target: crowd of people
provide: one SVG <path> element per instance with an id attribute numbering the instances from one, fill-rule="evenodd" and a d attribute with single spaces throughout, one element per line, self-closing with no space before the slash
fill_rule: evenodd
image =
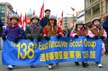
<path id="1" fill-rule="evenodd" d="M 30 39 L 32 42 L 34 38 L 38 39 L 38 41 L 41 41 L 42 38 L 44 38 L 48 41 L 49 41 L 51 36 L 57 36 L 57 39 L 59 39 L 63 37 L 71 37 L 78 38 L 80 36 L 86 36 L 88 38 L 94 38 L 96 39 L 101 38 L 103 42 L 102 43 L 102 52 L 103 54 L 107 52 L 108 42 L 108 37 L 107 39 L 108 33 L 108 15 L 106 18 L 105 22 L 101 23 L 101 22 L 100 18 L 94 18 L 90 24 L 89 22 L 89 26 L 86 24 L 84 24 L 84 20 L 78 19 L 80 20 L 77 20 L 75 27 L 74 25 L 75 29 L 71 29 L 67 28 L 64 30 L 62 30 L 62 28 L 58 26 L 57 21 L 57 20 L 56 16 L 52 15 L 50 15 L 51 11 L 50 9 L 46 9 L 45 12 L 45 17 L 44 17 L 40 20 L 38 16 L 34 15 L 31 18 L 31 24 L 27 24 L 26 27 L 26 29 L 24 30 L 20 27 L 19 26 L 19 18 L 17 14 L 11 14 L 10 19 L 10 23 L 5 27 L 7 28 L 3 28 L 3 23 L 0 22 L 0 35 L 2 38 L 4 42 L 7 39 L 16 43 L 21 39 Z M 88 62 L 82 62 L 82 66 L 85 67 L 89 66 Z M 104 66 L 100 63 L 102 62 L 96 62 L 97 66 L 100 68 L 101 68 Z M 49 64 L 48 67 L 48 69 L 53 69 L 54 65 L 55 64 Z M 15 67 L 12 65 L 8 65 L 8 69 L 11 70 Z M 79 65 L 79 62 L 75 62 L 76 65 Z M 33 65 L 30 67 L 34 67 Z M 57 63 L 56 65 L 58 65 Z"/>

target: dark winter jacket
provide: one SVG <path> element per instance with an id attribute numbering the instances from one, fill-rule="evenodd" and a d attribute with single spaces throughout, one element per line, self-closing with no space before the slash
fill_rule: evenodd
<path id="1" fill-rule="evenodd" d="M 23 30 L 18 26 L 13 27 L 9 25 L 10 26 L 7 26 L 5 30 L 3 30 L 2 36 L 5 37 L 3 36 L 7 37 L 8 40 L 15 41 L 17 39 L 18 39 L 22 38 L 23 34 Z"/>
<path id="2" fill-rule="evenodd" d="M 107 33 L 108 36 L 108 21 L 106 21 L 103 23 L 103 27 Z"/>
<path id="3" fill-rule="evenodd" d="M 31 25 L 26 27 L 25 34 L 26 37 L 30 38 L 30 37 L 34 38 L 38 38 L 38 37 L 42 36 L 42 27 L 38 24 L 31 24 Z"/>
<path id="4" fill-rule="evenodd" d="M 39 23 L 43 29 L 48 23 L 48 18 L 47 17 L 43 17 L 40 21 Z"/>
<path id="5" fill-rule="evenodd" d="M 42 36 L 42 27 L 38 24 L 31 24 L 30 26 L 31 36 L 34 38 L 39 38 L 37 37 Z"/>

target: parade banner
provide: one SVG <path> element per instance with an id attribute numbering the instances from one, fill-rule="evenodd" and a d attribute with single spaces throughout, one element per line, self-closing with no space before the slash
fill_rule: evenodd
<path id="1" fill-rule="evenodd" d="M 8 40 L 4 41 L 3 45 L 2 54 L 2 61 L 3 65 L 33 65 L 50 64 L 54 63 L 55 65 L 55 63 L 68 62 L 83 62 L 81 61 L 86 62 L 90 61 L 93 62 L 99 62 L 101 58 L 102 42 L 102 40 L 101 39 L 87 38 L 83 36 L 77 37 L 79 38 L 74 38 L 64 37 L 60 39 L 56 39 L 58 38 L 55 36 L 52 37 L 51 36 L 49 41 L 48 41 L 44 39 L 42 39 L 39 43 L 37 39 L 34 39 L 34 41 L 26 40 L 23 39 L 19 41 L 19 43 L 17 44 L 13 42 Z"/>

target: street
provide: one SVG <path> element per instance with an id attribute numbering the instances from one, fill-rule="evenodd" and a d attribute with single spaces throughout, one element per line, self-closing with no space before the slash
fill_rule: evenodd
<path id="1" fill-rule="evenodd" d="M 103 68 L 98 68 L 95 63 L 91 62 L 93 63 L 89 63 L 89 66 L 87 68 L 83 68 L 80 62 L 80 66 L 77 66 L 73 63 L 62 63 L 58 65 L 60 66 L 54 66 L 56 67 L 52 70 L 50 70 L 51 71 L 108 71 L 108 61 L 107 56 L 103 56 L 102 59 Z M 11 70 L 13 71 L 49 71 L 49 70 L 48 70 L 47 65 L 43 65 L 41 66 L 36 66 L 35 68 L 31 68 L 28 66 L 24 66 L 18 67 L 20 66 L 17 67 L 16 65 L 15 69 Z M 1 58 L 0 59 L 0 71 L 8 71 L 7 67 L 2 65 L 2 58 Z M 0 50 L 0 57 L 1 57 L 1 52 Z"/>

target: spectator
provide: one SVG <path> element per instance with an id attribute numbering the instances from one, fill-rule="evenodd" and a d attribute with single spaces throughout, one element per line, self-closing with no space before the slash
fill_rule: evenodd
<path id="1" fill-rule="evenodd" d="M 107 37 L 108 35 L 108 16 L 107 16 L 105 21 L 103 23 L 103 27 L 107 33 Z M 107 42 L 107 54 L 108 52 L 108 36 L 106 42 L 107 40 L 106 44 Z"/>
<path id="2" fill-rule="evenodd" d="M 45 12 L 45 17 L 44 17 L 40 20 L 40 24 L 43 29 L 48 23 L 48 21 L 50 14 L 51 10 L 50 9 L 46 9 Z"/>

